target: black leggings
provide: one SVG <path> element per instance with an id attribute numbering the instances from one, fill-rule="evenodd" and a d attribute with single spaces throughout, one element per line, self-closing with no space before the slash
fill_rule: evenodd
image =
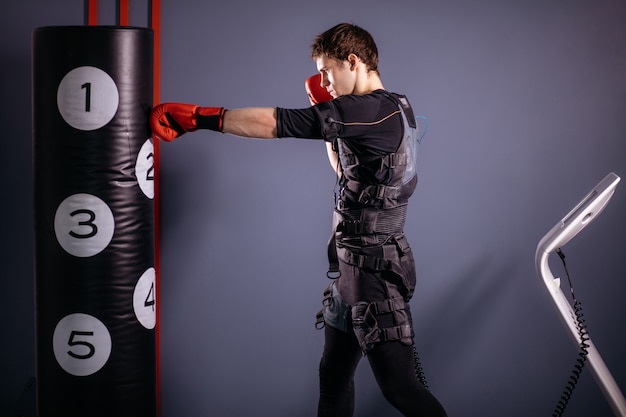
<path id="1" fill-rule="evenodd" d="M 396 341 L 380 343 L 366 354 L 376 380 L 385 398 L 406 417 L 446 417 L 446 412 L 436 398 L 419 382 L 416 374 L 413 347 Z M 356 338 L 352 332 L 345 333 L 326 324 L 325 329 L 325 343 L 320 365 L 320 395 L 318 407 L 318 417 L 352 417 L 354 412 L 354 374 L 362 354 Z"/>

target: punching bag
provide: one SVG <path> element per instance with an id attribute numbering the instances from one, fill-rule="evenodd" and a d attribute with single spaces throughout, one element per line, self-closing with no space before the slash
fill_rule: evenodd
<path id="1" fill-rule="evenodd" d="M 155 293 L 153 144 L 148 122 L 153 96 L 153 31 L 145 28 L 97 26 L 40 27 L 33 32 L 33 107 L 36 362 L 37 406 L 39 417 L 156 416 L 156 390 Z"/>

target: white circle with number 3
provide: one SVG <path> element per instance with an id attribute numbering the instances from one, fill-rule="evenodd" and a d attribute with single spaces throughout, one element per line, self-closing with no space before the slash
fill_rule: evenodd
<path id="1" fill-rule="evenodd" d="M 78 257 L 88 257 L 98 254 L 107 247 L 113 237 L 115 224 L 112 212 L 108 205 L 102 199 L 90 194 L 80 193 L 67 197 L 57 208 L 54 221 L 54 228 L 58 242 L 68 253 Z"/>
<path id="2" fill-rule="evenodd" d="M 77 376 L 85 376 L 93 374 L 102 368 L 108 360 L 111 352 L 112 344 L 110 333 L 104 324 L 94 316 L 82 313 L 77 313 L 66 316 L 58 322 L 53 335 L 53 348 L 55 357 L 59 365 L 68 373 Z"/>
<path id="3" fill-rule="evenodd" d="M 144 142 L 138 154 L 135 167 L 135 174 L 139 185 L 144 195 L 150 199 L 154 199 L 154 147 L 152 139 L 150 138 Z"/>
<path id="4" fill-rule="evenodd" d="M 133 295 L 133 305 L 135 314 L 139 322 L 147 329 L 154 329 L 156 322 L 156 300 L 155 273 L 155 269 L 151 266 L 142 274 L 135 287 Z"/>
<path id="5" fill-rule="evenodd" d="M 84 131 L 95 130 L 104 126 L 112 120 L 116 113 L 119 105 L 119 91 L 114 81 L 104 70 L 91 66 L 83 66 L 74 69 L 67 73 L 60 83 L 57 92 L 57 104 L 60 114 L 67 123 L 77 129 Z"/>

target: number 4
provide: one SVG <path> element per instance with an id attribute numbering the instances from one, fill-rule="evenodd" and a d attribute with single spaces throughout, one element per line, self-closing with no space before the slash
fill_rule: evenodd
<path id="1" fill-rule="evenodd" d="M 154 287 L 154 283 L 152 283 L 149 291 L 144 302 L 144 307 L 152 307 L 152 311 L 154 311 L 155 307 L 155 302 Z"/>

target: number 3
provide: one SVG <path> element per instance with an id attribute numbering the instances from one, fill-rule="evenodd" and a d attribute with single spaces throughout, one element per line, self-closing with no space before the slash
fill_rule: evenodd
<path id="1" fill-rule="evenodd" d="M 72 237 L 80 239 L 85 239 L 93 237 L 97 234 L 98 230 L 97 226 L 94 223 L 96 216 L 94 212 L 90 210 L 86 209 L 81 209 L 73 211 L 69 215 L 73 217 L 82 214 L 88 214 L 89 219 L 85 221 L 78 221 L 78 226 L 87 226 L 91 228 L 91 232 L 84 234 L 79 234 L 73 231 L 69 231 L 69 233 Z"/>
<path id="2" fill-rule="evenodd" d="M 107 247 L 113 236 L 115 223 L 112 211 L 104 201 L 93 195 L 82 193 L 69 196 L 60 204 L 55 215 L 54 224 L 55 234 L 60 245 L 70 254 L 80 257 L 88 257 L 98 254 Z M 89 240 L 89 245 L 85 244 L 85 240 Z"/>

